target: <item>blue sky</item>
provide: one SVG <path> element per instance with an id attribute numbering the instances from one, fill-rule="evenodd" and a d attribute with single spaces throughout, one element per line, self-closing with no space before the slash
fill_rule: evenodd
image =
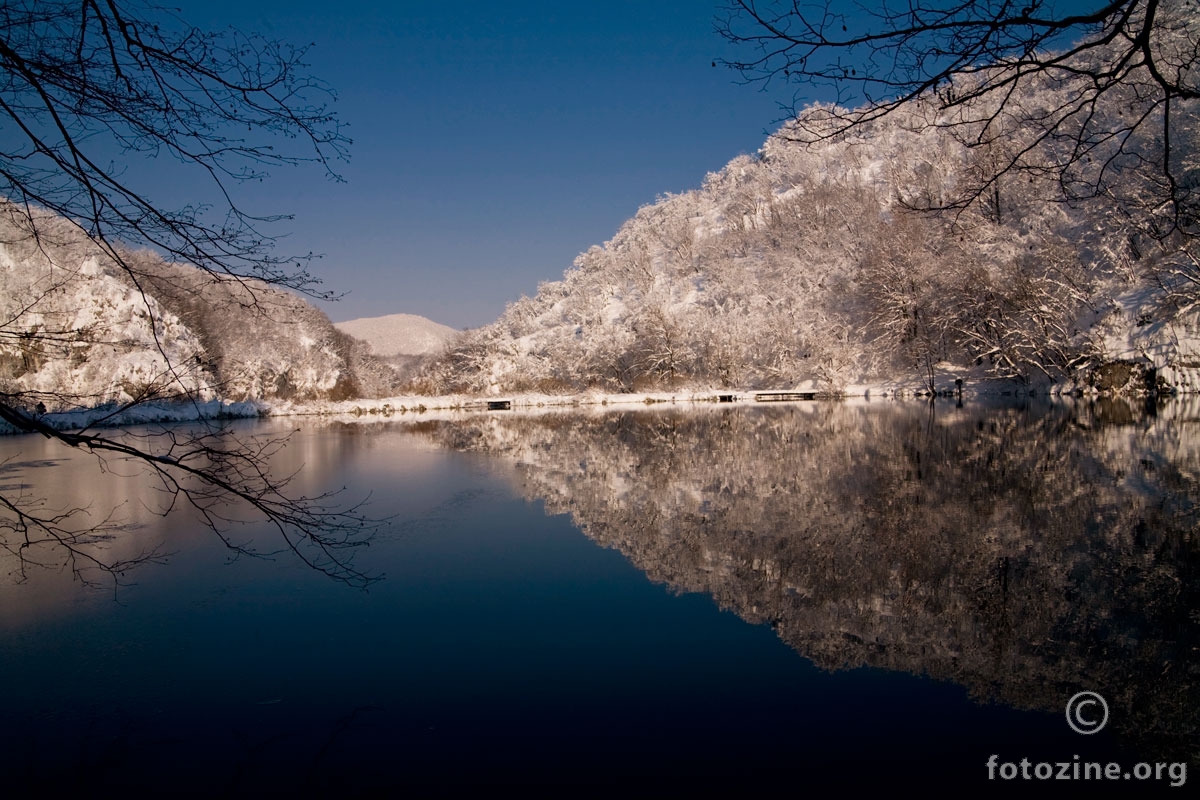
<path id="1" fill-rule="evenodd" d="M 319 304 L 335 320 L 400 312 L 421 314 L 456 327 L 475 327 L 494 320 L 513 299 L 535 292 L 539 282 L 558 279 L 580 251 L 609 239 L 621 223 L 660 194 L 693 188 L 739 153 L 756 151 L 781 115 L 774 97 L 735 83 L 736 73 L 710 65 L 726 48 L 712 26 L 718 4 L 696 0 L 572 2 L 351 2 L 188 0 L 174 3 L 183 19 L 205 28 L 232 27 L 314 46 L 308 55 L 312 72 L 337 89 L 336 110 L 353 140 L 350 162 L 339 167 L 346 183 L 330 183 L 315 169 L 277 170 L 269 181 L 243 192 L 251 211 L 294 213 L 282 251 L 322 253 L 311 269 L 330 289 L 348 293 L 340 302 Z"/>

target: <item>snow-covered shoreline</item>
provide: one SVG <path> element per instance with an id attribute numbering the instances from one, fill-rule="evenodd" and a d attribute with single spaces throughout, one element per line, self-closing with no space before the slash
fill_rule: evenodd
<path id="1" fill-rule="evenodd" d="M 506 410 L 528 413 L 557 412 L 571 409 L 590 412 L 668 405 L 685 407 L 703 404 L 763 405 L 758 395 L 783 394 L 795 395 L 794 399 L 770 400 L 771 403 L 847 402 L 881 400 L 928 400 L 931 396 L 926 385 L 916 379 L 885 384 L 853 385 L 836 392 L 821 389 L 815 383 L 792 387 L 741 389 L 711 387 L 684 390 L 623 393 L 588 392 L 566 395 L 527 393 L 501 394 L 494 396 L 467 395 L 411 396 L 335 401 L 274 402 L 254 401 L 234 402 L 215 400 L 197 402 L 153 401 L 122 407 L 115 403 L 95 408 L 37 415 L 37 421 L 60 431 L 219 420 L 300 417 L 373 417 L 392 418 L 410 416 L 441 419 L 487 411 Z M 1015 381 L 995 379 L 973 380 L 958 387 L 951 378 L 935 381 L 937 395 L 979 402 L 1031 398 L 1053 399 L 1086 397 L 1127 396 L 1069 384 L 1024 386 Z M 13 426 L 0 421 L 0 435 L 22 433 Z"/>
<path id="2" fill-rule="evenodd" d="M 132 405 L 113 403 L 91 408 L 35 415 L 37 422 L 59 431 L 77 431 L 89 428 L 131 427 L 140 425 L 160 423 L 181 423 L 211 420 L 256 418 L 272 415 L 267 404 L 256 401 L 233 402 L 218 400 L 201 401 L 148 401 Z M 4 421 L 0 421 L 0 435 L 25 433 Z"/>
<path id="3" fill-rule="evenodd" d="M 393 416 L 442 412 L 466 413 L 506 410 L 532 412 L 570 409 L 591 410 L 627 409 L 663 405 L 687 406 L 702 404 L 766 405 L 755 398 L 760 395 L 785 394 L 799 395 L 794 399 L 772 400 L 768 404 L 886 400 L 908 401 L 932 399 L 928 389 L 916 381 L 907 383 L 849 386 L 837 392 L 824 391 L 812 386 L 748 389 L 713 388 L 623 393 L 617 394 L 591 392 L 569 395 L 553 395 L 533 393 L 499 394 L 495 396 L 451 395 L 433 397 L 407 396 L 367 400 L 272 405 L 269 416 Z M 1013 381 L 992 380 L 962 386 L 961 391 L 952 383 L 937 387 L 936 396 L 942 398 L 960 398 L 970 401 L 1004 400 L 1024 398 L 1046 398 L 1121 396 L 1071 385 L 1043 386 L 1025 386 Z M 497 404 L 506 404 L 507 408 L 496 408 Z"/>

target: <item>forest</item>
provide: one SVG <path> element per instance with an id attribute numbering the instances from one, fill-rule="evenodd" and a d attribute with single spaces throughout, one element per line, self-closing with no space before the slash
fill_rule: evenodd
<path id="1" fill-rule="evenodd" d="M 0 337 L 0 386 L 7 395 L 20 396 L 26 405 L 50 412 L 104 406 L 129 407 L 150 401 L 277 401 L 333 400 L 388 393 L 392 371 L 370 355 L 365 344 L 335 329 L 326 315 L 295 294 L 251 279 L 220 278 L 190 266 L 170 263 L 148 249 L 121 251 L 122 265 L 69 221 L 42 211 L 32 231 L 23 212 L 4 202 L 0 207 L 0 277 L 6 290 L 0 296 L 0 318 L 10 321 Z"/>
<path id="2" fill-rule="evenodd" d="M 263 274 L 189 265 L 158 250 L 90 240 L 84 229 L 51 211 L 9 201 L 0 207 L 0 263 L 5 289 L 0 304 L 0 391 L 28 412 L 175 398 L 294 402 L 450 394 L 633 392 L 656 390 L 802 388 L 832 397 L 890 387 L 933 393 L 964 382 L 1005 381 L 1031 390 L 1152 393 L 1192 392 L 1200 386 L 1200 165 L 1197 161 L 1196 24 L 1187 3 L 1154 4 L 1153 37 L 1132 44 L 1156 58 L 1130 63 L 1130 41 L 1107 35 L 1013 77 L 1016 61 L 955 72 L 934 88 L 885 106 L 808 105 L 781 126 L 756 153 L 739 155 L 695 188 L 642 207 L 605 242 L 580 254 L 563 276 L 512 302 L 496 322 L 461 333 L 442 353 L 403 366 L 372 356 L 367 345 L 339 331 L 268 263 Z"/>
<path id="3" fill-rule="evenodd" d="M 829 394 L 912 380 L 935 392 L 944 377 L 1000 379 L 1061 390 L 1193 391 L 1198 385 L 1197 302 L 1200 297 L 1196 97 L 1165 97 L 1143 67 L 1126 69 L 1128 43 L 1118 37 L 1011 80 L 1004 63 L 954 76 L 937 89 L 885 108 L 810 104 L 772 135 L 756 154 L 738 156 L 692 191 L 662 196 L 626 222 L 609 241 L 580 255 L 563 277 L 512 303 L 497 322 L 473 331 L 424 372 L 418 388 L 430 392 L 615 392 L 702 387 L 813 387 Z M 1185 4 L 1158 7 L 1154 45 L 1164 63 L 1180 54 L 1177 86 L 1191 81 L 1196 30 Z"/>

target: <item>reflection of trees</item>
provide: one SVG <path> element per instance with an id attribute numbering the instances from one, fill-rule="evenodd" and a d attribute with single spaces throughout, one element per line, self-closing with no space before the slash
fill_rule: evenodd
<path id="1" fill-rule="evenodd" d="M 1200 542 L 1197 538 L 1200 456 L 1195 436 L 1197 415 L 1178 404 L 1149 415 L 1116 405 L 997 410 L 815 404 L 791 407 L 624 413 L 592 417 L 482 418 L 446 425 L 434 435 L 453 447 L 494 451 L 517 461 L 528 495 L 544 498 L 550 512 L 571 512 L 588 537 L 621 551 L 652 578 L 681 591 L 706 592 L 750 622 L 766 622 L 803 655 L 829 669 L 868 665 L 925 674 L 966 684 L 977 697 L 1057 711 L 1075 689 L 1100 690 L 1114 706 L 1114 723 L 1159 753 L 1195 752 L 1200 685 L 1197 655 L 1200 596 Z"/>
<path id="2" fill-rule="evenodd" d="M 58 579 L 64 576 L 92 584 L 123 583 L 140 566 L 174 553 L 187 530 L 215 530 L 231 555 L 273 555 L 279 546 L 270 545 L 269 526 L 247 527 L 258 508 L 183 470 L 177 475 L 147 467 L 144 460 L 123 447 L 161 453 L 231 483 L 239 481 L 261 493 L 257 499 L 269 509 L 279 504 L 270 487 L 297 491 L 302 501 L 293 508 L 279 507 L 279 521 L 292 525 L 284 546 L 293 549 L 303 562 L 333 577 L 353 583 L 373 579 L 353 567 L 346 553 L 368 540 L 378 525 L 364 525 L 358 517 L 332 506 L 328 488 L 362 440 L 341 430 L 337 435 L 291 437 L 286 424 L 232 422 L 204 427 L 202 423 L 131 428 L 108 437 L 117 446 L 89 456 L 79 449 L 64 451 L 47 437 L 0 436 L 0 536 L 0 591 L 11 583 L 34 582 L 51 595 Z M 300 534 L 305 524 L 316 534 L 311 540 Z"/>

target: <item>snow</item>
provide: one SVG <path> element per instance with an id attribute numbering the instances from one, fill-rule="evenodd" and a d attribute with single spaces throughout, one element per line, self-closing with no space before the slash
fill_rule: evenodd
<path id="1" fill-rule="evenodd" d="M 928 402 L 925 385 L 919 380 L 846 386 L 839 395 L 818 395 L 814 400 L 755 401 L 762 389 L 733 389 L 716 387 L 686 391 L 611 393 L 593 391 L 570 395 L 515 393 L 492 397 L 465 394 L 432 396 L 404 395 L 386 398 L 339 401 L 262 401 L 232 402 L 213 400 L 191 402 L 150 401 L 124 408 L 118 403 L 38 416 L 38 420 L 58 430 L 67 431 L 90 427 L 117 427 L 156 423 L 168 424 L 204 420 L 274 417 L 318 417 L 343 421 L 393 419 L 452 420 L 482 414 L 538 415 L 550 413 L 601 414 L 616 411 L 726 407 L 758 407 L 786 405 L 815 412 L 825 403 Z M 1024 396 L 1054 398 L 1086 392 L 1070 383 L 1052 387 L 1031 388 L 1006 380 L 982 376 L 964 380 L 960 397 L 969 402 L 1007 401 Z M 947 369 L 939 371 L 935 383 L 944 403 L 955 391 L 954 376 L 963 374 Z M 797 386 L 779 387 L 772 391 L 810 393 L 819 388 L 814 382 Z M 498 399 L 511 401 L 511 410 L 489 410 L 488 403 Z M 5 423 L 0 422 L 0 435 L 20 433 Z M 720 396 L 733 396 L 732 404 L 719 403 Z"/>
<path id="2" fill-rule="evenodd" d="M 36 209 L 31 219 L 14 205 L 0 201 L 0 390 L 16 400 L 17 407 L 61 412 L 143 400 L 184 397 L 199 401 L 350 396 L 354 391 L 375 392 L 375 384 L 356 371 L 366 347 L 349 347 L 323 313 L 292 293 L 260 280 L 220 279 L 193 266 L 167 263 L 151 251 L 124 251 L 120 262 L 70 221 Z"/>
<path id="3" fill-rule="evenodd" d="M 0 275 L 11 299 L 0 296 L 0 319 L 19 315 L 24 337 L 63 330 L 76 338 L 57 350 L 0 343 L 0 375 L 33 404 L 37 392 L 74 399 L 49 411 L 122 400 L 148 386 L 200 398 L 266 398 L 255 413 L 363 416 L 437 412 L 462 413 L 486 407 L 485 399 L 510 399 L 517 410 L 698 403 L 729 393 L 752 403 L 754 391 L 797 391 L 829 397 L 897 398 L 956 393 L 961 380 L 965 396 L 1200 390 L 1200 264 L 1193 239 L 1180 243 L 1146 237 L 1155 220 L 1142 206 L 1140 176 L 1124 172 L 1115 199 L 1062 204 L 1057 181 L 1044 178 L 1004 182 L 1004 198 L 950 215 L 909 213 L 904 206 L 943 206 L 968 189 L 990 148 L 972 150 L 927 117 L 936 110 L 917 105 L 811 148 L 792 138 L 797 121 L 770 138 L 756 156 L 740 155 L 694 190 L 644 206 L 605 243 L 586 250 L 563 276 L 515 302 L 491 325 L 464 333 L 410 313 L 337 322 L 337 331 L 364 341 L 378 359 L 367 359 L 310 306 L 279 303 L 276 316 L 232 316 L 243 297 L 222 307 L 219 291 L 190 305 L 191 294 L 140 297 L 111 265 L 76 246 L 51 270 L 54 281 L 75 270 L 60 291 L 0 245 Z M 403 385 L 446 394 L 357 400 L 312 400 L 388 393 Z M 1017 101 L 1052 102 L 1064 85 Z M 815 124 L 829 112 L 813 106 L 807 123 Z"/>
<path id="4" fill-rule="evenodd" d="M 93 255 L 81 255 L 76 248 L 48 246 L 34 253 L 20 252 L 22 243 L 17 239 L 0 245 L 0 282 L 6 289 L 0 301 L 0 318 L 19 320 L 10 329 L 33 332 L 48 331 L 53 335 L 31 340 L 24 351 L 18 337 L 7 337 L 0 346 L 0 357 L 11 364 L 33 363 L 34 369 L 12 369 L 11 389 L 38 397 L 53 410 L 99 405 L 109 401 L 127 402 L 151 386 L 161 393 L 188 394 L 207 400 L 213 397 L 211 375 L 196 367 L 204 350 L 197 336 L 152 297 L 146 296 L 120 279 Z"/>
<path id="5" fill-rule="evenodd" d="M 165 424 L 224 419 L 255 418 L 269 414 L 269 409 L 259 402 L 242 402 L 234 403 L 218 400 L 191 402 L 167 401 L 149 401 L 127 406 L 120 403 L 108 403 L 92 408 L 43 414 L 36 417 L 37 421 L 59 431 L 77 431 L 85 428 L 120 427 L 158 423 Z M 22 433 L 5 421 L 0 421 L 0 436 Z"/>
<path id="6" fill-rule="evenodd" d="M 458 330 L 418 315 L 400 313 L 383 316 L 357 319 L 334 323 L 335 327 L 343 332 L 368 343 L 375 355 L 380 357 L 401 356 L 418 356 L 438 353 L 458 334 Z"/>
<path id="7" fill-rule="evenodd" d="M 1101 338 L 1101 349 L 1107 360 L 1150 364 L 1166 384 L 1181 392 L 1200 392 L 1200 309 L 1193 308 L 1172 314 L 1168 303 L 1164 302 L 1161 287 L 1142 285 L 1115 296 L 1107 314 L 1096 327 Z"/>
<path id="8" fill-rule="evenodd" d="M 586 414 L 637 408 L 705 406 L 718 403 L 721 396 L 732 396 L 734 405 L 776 405 L 782 403 L 813 408 L 823 401 L 869 402 L 873 399 L 901 400 L 923 398 L 926 387 L 920 381 L 888 383 L 853 385 L 836 395 L 817 394 L 816 400 L 773 401 L 760 404 L 754 396 L 768 391 L 810 393 L 820 390 L 815 382 L 769 390 L 757 389 L 734 389 L 714 387 L 684 391 L 664 391 L 613 393 L 592 391 L 576 394 L 557 395 L 523 392 L 484 397 L 466 394 L 431 396 L 410 395 L 368 400 L 326 401 L 263 404 L 261 414 L 273 416 L 379 416 L 388 417 L 417 414 L 440 418 L 468 413 L 488 412 L 488 402 L 509 400 L 515 413 L 544 413 L 568 409 Z M 968 400 L 1010 396 L 1054 396 L 1071 392 L 1029 389 L 1007 380 L 982 378 L 963 382 L 962 396 Z M 953 372 L 939 373 L 936 389 L 943 395 L 955 392 Z"/>

